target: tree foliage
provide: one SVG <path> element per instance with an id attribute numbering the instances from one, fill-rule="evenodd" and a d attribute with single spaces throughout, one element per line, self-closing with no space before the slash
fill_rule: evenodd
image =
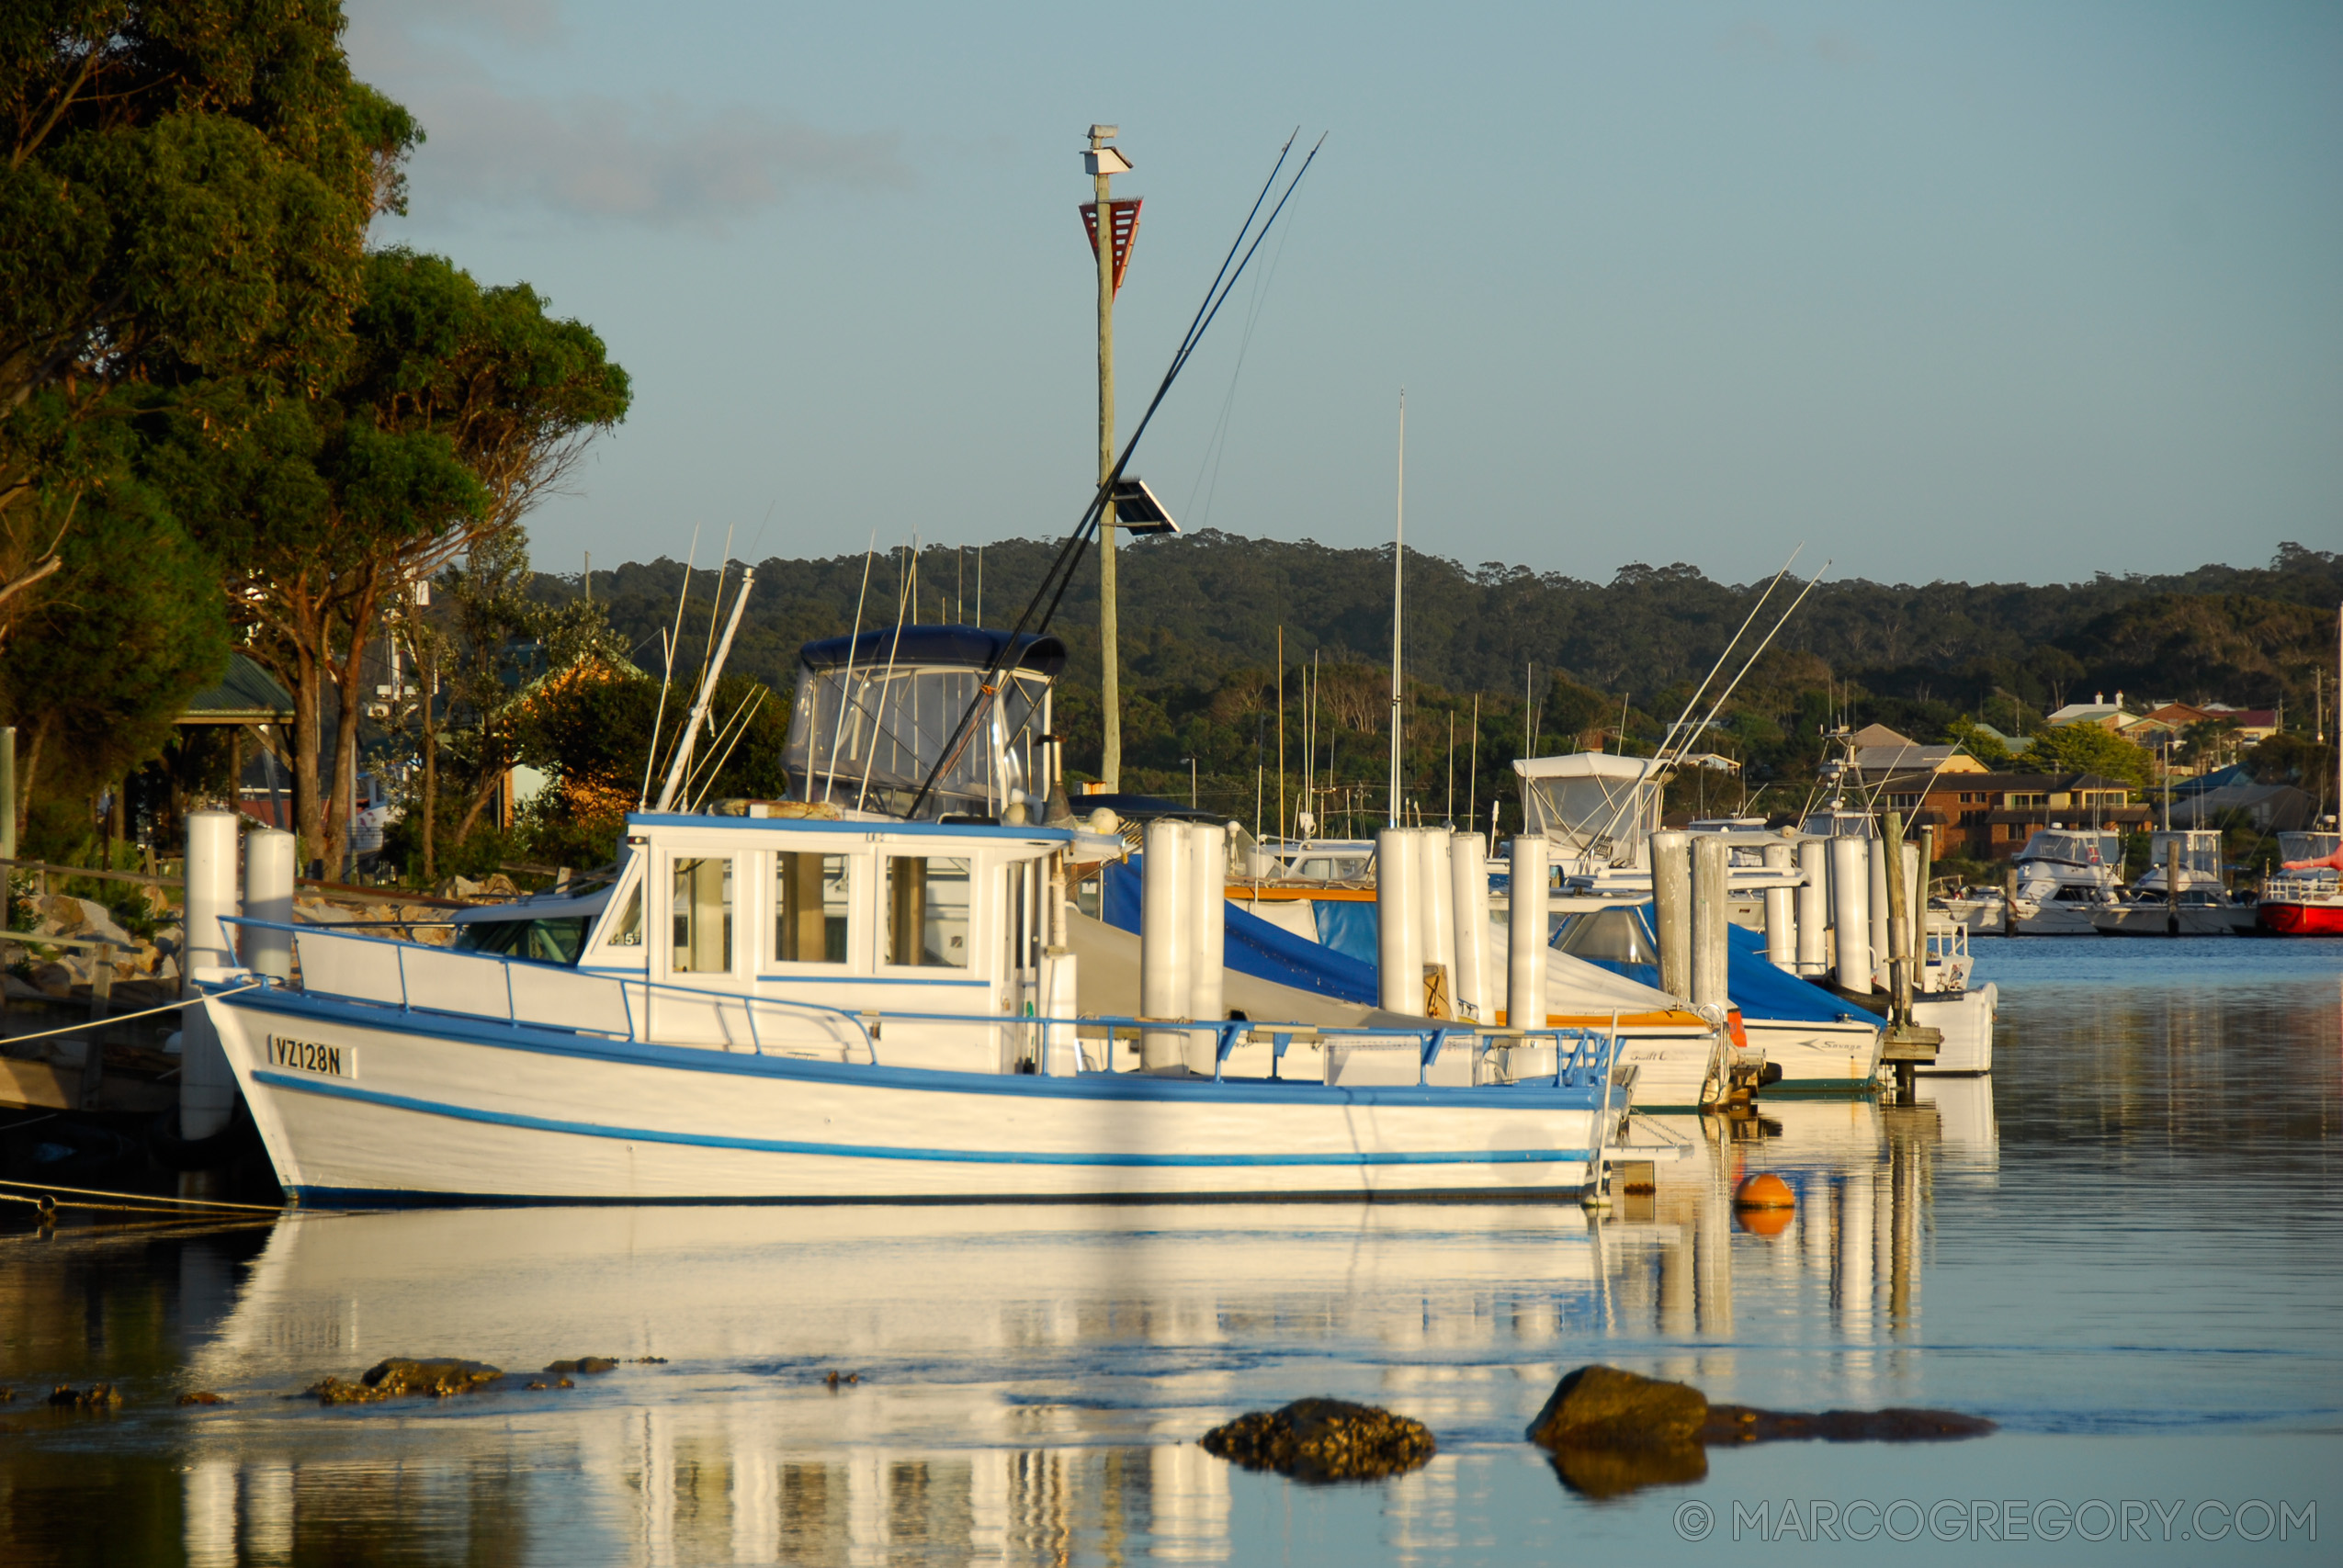
<path id="1" fill-rule="evenodd" d="M 0 173 L 0 596 L 46 572 L 88 486 L 104 476 L 75 428 L 113 415 L 108 393 L 128 384 L 174 385 L 202 378 L 259 377 L 296 392 L 321 385 L 343 360 L 359 288 L 365 228 L 372 214 L 399 202 L 398 164 L 419 134 L 405 112 L 351 78 L 338 41 L 343 19 L 332 0 L 163 0 L 130 6 L 83 0 L 21 0 L 0 10 L 0 131 L 8 147 Z M 0 616 L 29 606 L 0 598 Z"/>

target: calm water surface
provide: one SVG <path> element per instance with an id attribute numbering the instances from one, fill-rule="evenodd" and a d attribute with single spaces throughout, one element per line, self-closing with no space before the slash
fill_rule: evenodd
<path id="1" fill-rule="evenodd" d="M 1574 1206 L 534 1210 L 310 1216 L 212 1234 L 0 1235 L 0 1515 L 6 1563 L 1479 1562 L 1911 1555 L 1948 1560 L 2337 1561 L 2343 1507 L 2343 942 L 1981 941 L 1980 970 L 2003 987 L 1995 1077 L 1924 1084 L 1919 1105 L 1774 1103 L 1752 1122 L 1670 1119 L 1696 1157 L 1662 1170 L 1658 1193 L 1593 1221 Z M 1783 1445 L 1711 1453 L 1705 1480 L 1600 1499 L 1570 1489 L 1520 1434 L 1562 1372 L 1593 1359 L 1696 1382 L 1715 1398 L 1788 1408 L 1928 1404 L 1990 1415 L 2000 1435 L 1941 1447 Z M 1194 1442 L 1228 1415 L 1321 1393 L 1381 1404 L 1428 1422 L 1442 1450 L 1427 1469 L 1391 1483 L 1319 1488 L 1230 1470 Z M 285 1395 L 391 1354 L 470 1356 L 516 1371 L 585 1354 L 663 1358 L 553 1390 L 329 1410 Z M 1723 1197 L 1742 1174 L 1780 1171 L 1801 1194 L 1795 1221 L 1772 1236 L 1738 1229 Z M 117 1382 L 127 1402 L 110 1416 L 51 1412 L 39 1400 L 53 1383 Z M 1811 1538 L 1896 1503 L 1869 1543 Z M 2026 1523 L 2043 1506 L 2076 1520 L 2054 1543 Z M 232 1402 L 203 1409 L 171 1403 L 199 1387 Z M 2195 1539 L 2191 1521 L 2230 1528 L 2217 1547 Z"/>

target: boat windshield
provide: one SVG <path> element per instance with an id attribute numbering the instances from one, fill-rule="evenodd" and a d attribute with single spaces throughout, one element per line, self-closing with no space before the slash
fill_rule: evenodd
<path id="1" fill-rule="evenodd" d="M 571 965 L 578 964 L 591 916 L 470 921 L 458 927 L 453 945 L 456 950 L 508 956 L 529 961 Z"/>
<path id="2" fill-rule="evenodd" d="M 1566 916 L 1554 947 L 1579 958 L 1642 964 L 1657 964 L 1658 958 L 1639 908 L 1624 906 Z"/>

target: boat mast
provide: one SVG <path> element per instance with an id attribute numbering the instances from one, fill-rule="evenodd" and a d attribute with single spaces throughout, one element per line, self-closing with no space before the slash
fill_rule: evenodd
<path id="1" fill-rule="evenodd" d="M 679 740 L 653 811 L 663 814 L 671 808 L 685 774 L 700 727 L 704 722 L 735 635 L 744 604 L 753 582 L 754 569 L 746 567 L 719 643 L 704 671 L 696 696 Z"/>
<path id="2" fill-rule="evenodd" d="M 1398 479 L 1395 525 L 1394 589 L 1390 705 L 1391 715 L 1387 825 L 1395 828 L 1401 825 L 1402 675 L 1402 604 L 1404 545 L 1404 486 L 1405 394 L 1401 388 L 1398 406 Z"/>

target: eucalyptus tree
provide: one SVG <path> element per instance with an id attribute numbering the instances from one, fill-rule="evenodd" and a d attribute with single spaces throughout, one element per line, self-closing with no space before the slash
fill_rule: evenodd
<path id="1" fill-rule="evenodd" d="M 510 530 L 570 472 L 585 443 L 624 416 L 628 383 L 589 327 L 548 315 L 543 299 L 526 285 L 485 288 L 445 259 L 395 249 L 369 254 L 340 373 L 311 395 L 287 396 L 265 381 L 221 382 L 175 401 L 166 412 L 175 434 L 166 482 L 223 567 L 232 615 L 252 634 L 248 652 L 279 675 L 294 696 L 294 791 L 299 829 L 313 853 L 336 867 L 345 852 L 368 654 L 388 609 L 450 565 Z M 335 697 L 331 747 L 324 733 L 328 692 Z"/>
<path id="2" fill-rule="evenodd" d="M 261 378 L 297 394 L 331 382 L 347 355 L 350 315 L 360 296 L 368 221 L 402 205 L 401 163 L 420 134 L 404 110 L 352 78 L 339 43 L 344 23 L 335 0 L 13 0 L 0 7 L 0 640 L 35 596 L 26 592 L 65 568 L 62 542 L 93 490 L 121 479 L 120 443 L 92 428 L 128 416 L 117 391 L 229 378 Z"/>

